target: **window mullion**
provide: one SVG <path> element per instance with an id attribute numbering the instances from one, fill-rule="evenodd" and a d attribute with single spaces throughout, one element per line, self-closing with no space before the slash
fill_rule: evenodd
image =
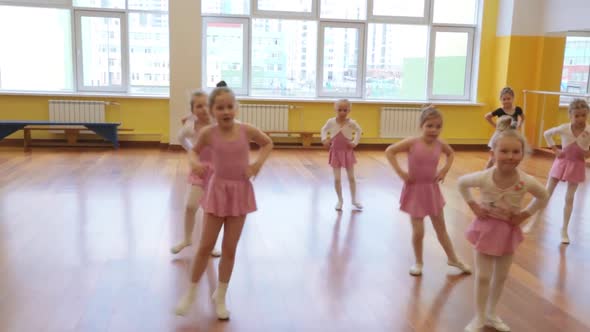
<path id="1" fill-rule="evenodd" d="M 244 73 L 242 78 L 244 91 L 245 95 L 251 95 L 252 65 L 252 34 L 253 30 L 252 26 L 253 18 L 251 17 L 244 21 L 246 21 L 244 26 L 245 30 L 244 37 L 245 35 L 243 46 L 244 50 L 243 51 Z"/>
<path id="2" fill-rule="evenodd" d="M 429 26 L 428 41 L 428 45 L 427 68 L 427 96 L 428 100 L 433 99 L 433 92 L 434 70 L 435 43 L 437 29 L 431 25 Z"/>
<path id="3" fill-rule="evenodd" d="M 359 43 L 357 73 L 357 97 L 361 98 L 365 98 L 366 67 L 367 59 L 367 39 L 368 27 L 366 22 L 361 24 L 361 30 L 359 33 Z"/>
<path id="4" fill-rule="evenodd" d="M 120 27 L 121 39 L 121 84 L 125 92 L 130 92 L 130 81 L 129 77 L 130 73 L 129 65 L 130 63 L 129 32 L 130 31 L 129 26 L 128 13 L 127 8 L 123 16 L 122 14 Z M 126 9 L 127 7 L 127 0 L 126 1 Z"/>

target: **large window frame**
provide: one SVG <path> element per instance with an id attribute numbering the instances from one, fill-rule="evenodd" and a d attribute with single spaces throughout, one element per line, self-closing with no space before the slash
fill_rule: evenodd
<path id="1" fill-rule="evenodd" d="M 318 0 L 312 0 L 311 11 L 309 12 L 300 12 L 282 11 L 270 10 L 258 9 L 258 0 L 251 0 L 250 6 L 253 18 L 282 19 L 291 19 L 312 20 L 319 16 L 319 11 Z"/>
<path id="2" fill-rule="evenodd" d="M 470 98 L 471 94 L 472 63 L 474 50 L 474 32 L 472 28 L 456 26 L 445 26 L 435 25 L 430 30 L 429 46 L 428 69 L 427 74 L 428 72 L 427 84 L 428 98 L 432 100 L 467 100 Z M 436 36 L 437 32 L 466 33 L 468 37 L 467 46 L 466 65 L 464 81 L 464 95 L 438 95 L 434 94 L 435 55 L 436 47 Z"/>
<path id="3" fill-rule="evenodd" d="M 207 57 L 206 59 L 207 51 L 207 29 L 209 23 L 218 23 L 243 24 L 243 50 L 242 61 L 244 70 L 242 74 L 242 88 L 232 88 L 235 93 L 239 95 L 244 95 L 249 93 L 250 89 L 250 75 L 251 71 L 250 69 L 251 65 L 250 58 L 250 47 L 252 39 L 251 30 L 251 21 L 243 17 L 203 17 L 202 23 L 203 28 L 202 39 L 202 60 L 201 64 L 203 73 L 201 82 L 203 87 L 207 87 Z"/>
<path id="4" fill-rule="evenodd" d="M 77 87 L 78 91 L 89 92 L 126 92 L 129 82 L 129 63 L 128 48 L 129 38 L 124 38 L 128 33 L 127 18 L 124 12 L 118 11 L 113 11 L 75 10 L 75 33 L 76 72 Z M 121 84 L 117 85 L 93 86 L 84 84 L 84 55 L 82 49 L 83 42 L 82 37 L 82 17 L 103 18 L 114 18 L 120 20 L 119 31 L 121 38 L 120 52 L 121 54 Z"/>
<path id="5" fill-rule="evenodd" d="M 476 80 L 474 67 L 475 59 L 479 51 L 475 48 L 478 44 L 477 34 L 480 30 L 482 0 L 476 0 L 475 24 L 433 23 L 434 0 L 424 0 L 424 9 L 423 16 L 419 17 L 389 16 L 373 14 L 374 0 L 367 0 L 367 8 L 366 19 L 357 20 L 326 18 L 321 18 L 321 0 L 312 0 L 312 12 L 289 12 L 258 10 L 258 0 L 250 0 L 250 14 L 246 15 L 201 13 L 203 20 L 203 29 L 207 28 L 204 22 L 214 19 L 220 22 L 230 22 L 236 19 L 246 20 L 248 24 L 248 42 L 244 50 L 245 57 L 250 57 L 252 53 L 252 19 L 313 20 L 318 22 L 316 82 L 315 98 L 336 97 L 346 97 L 362 99 L 366 99 L 367 55 L 368 26 L 372 23 L 384 24 L 425 25 L 428 30 L 426 65 L 426 89 L 424 93 L 425 99 L 432 100 L 468 102 L 475 99 L 475 88 L 473 84 Z M 339 27 L 360 29 L 358 62 L 357 87 L 355 95 L 329 92 L 323 90 L 323 78 L 324 64 L 323 53 L 324 31 L 325 27 Z M 437 32 L 463 32 L 468 34 L 467 56 L 465 66 L 464 91 L 463 95 L 437 95 L 433 93 L 435 41 Z M 249 60 L 244 68 L 246 72 L 243 76 L 245 80 L 242 85 L 248 89 L 237 93 L 241 95 L 251 96 L 252 64 Z M 410 99 L 400 99 L 395 101 L 425 101 Z M 269 99 L 277 97 L 269 95 Z M 263 99 L 265 96 L 256 96 Z M 205 66 L 202 72 L 206 72 Z M 207 63 L 205 58 L 203 64 Z"/>
<path id="6" fill-rule="evenodd" d="M 381 15 L 377 15 L 373 13 L 374 9 L 374 0 L 367 0 L 367 15 L 369 23 L 377 23 L 400 24 L 411 24 L 428 25 L 429 21 L 432 21 L 431 16 L 431 9 L 433 9 L 433 0 L 424 0 L 423 16 L 419 17 L 407 16 L 397 16 Z"/>
<path id="7" fill-rule="evenodd" d="M 560 82 L 560 91 L 563 93 L 579 93 L 583 95 L 586 94 L 590 94 L 590 67 L 589 69 L 589 73 L 586 78 L 586 93 L 582 93 L 575 91 L 562 91 Z M 583 32 L 573 31 L 567 33 L 566 37 L 584 37 L 590 39 L 590 32 Z M 565 106 L 571 102 L 575 98 L 570 96 L 560 96 L 560 105 Z M 565 65 L 566 57 L 565 59 L 565 54 L 567 46 L 567 39 L 566 41 L 566 45 L 564 48 L 564 60 L 562 64 L 562 78 L 563 76 L 563 72 Z"/>
<path id="8" fill-rule="evenodd" d="M 130 57 L 130 22 L 129 18 L 130 14 L 155 14 L 168 16 L 169 22 L 169 11 L 148 9 L 129 9 L 129 0 L 125 0 L 125 9 L 103 8 L 75 6 L 73 0 L 0 0 L 0 6 L 32 7 L 37 8 L 50 8 L 65 9 L 70 11 L 72 38 L 72 64 L 74 69 L 73 78 L 73 90 L 52 90 L 48 91 L 26 90 L 22 90 L 28 92 L 69 93 L 100 93 L 107 92 L 137 95 L 156 95 L 169 96 L 169 83 L 167 86 L 157 85 L 132 85 L 129 61 Z M 81 17 L 97 17 L 116 18 L 120 19 L 121 39 L 121 86 L 84 86 L 82 44 Z M 164 93 L 144 92 L 135 91 L 144 87 L 147 90 L 158 91 L 158 88 L 168 90 Z M 4 90 L 0 89 L 0 94 L 4 91 L 12 92 L 14 90 Z M 167 81 L 170 82 L 169 75 Z"/>
<path id="9" fill-rule="evenodd" d="M 366 26 L 361 23 L 338 22 L 326 21 L 321 21 L 318 27 L 318 35 L 317 58 L 318 60 L 316 74 L 316 92 L 319 97 L 345 97 L 360 98 L 364 95 L 365 69 L 364 71 L 366 53 L 365 40 L 366 34 L 365 30 Z M 331 92 L 325 91 L 323 87 L 324 73 L 324 53 L 325 31 L 326 28 L 336 28 L 359 29 L 358 40 L 357 73 L 355 93 L 353 95 L 346 93 Z"/>

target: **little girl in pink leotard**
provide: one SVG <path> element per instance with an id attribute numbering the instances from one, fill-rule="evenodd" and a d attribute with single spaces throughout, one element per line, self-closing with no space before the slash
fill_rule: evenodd
<path id="1" fill-rule="evenodd" d="M 202 129 L 193 151 L 192 160 L 193 170 L 198 174 L 203 174 L 207 168 L 200 161 L 198 157 L 208 146 L 211 150 L 214 173 L 209 182 L 207 192 L 203 201 L 203 207 L 206 213 L 203 232 L 191 273 L 191 284 L 188 291 L 182 298 L 176 308 L 176 314 L 185 315 L 196 297 L 197 284 L 205 270 L 209 254 L 213 248 L 219 232 L 223 226 L 223 248 L 219 268 L 219 283 L 212 297 L 215 304 L 215 311 L 219 319 L 229 319 L 229 314 L 225 302 L 226 293 L 233 269 L 236 250 L 247 214 L 257 209 L 251 178 L 257 175 L 272 149 L 272 142 L 269 137 L 257 128 L 234 120 L 238 107 L 235 96 L 231 90 L 225 87 L 215 88 L 209 98 L 210 111 L 217 124 Z M 256 162 L 249 164 L 249 144 L 251 140 L 261 147 Z"/>
<path id="2" fill-rule="evenodd" d="M 412 224 L 413 232 L 412 240 L 416 262 L 410 269 L 410 274 L 414 276 L 422 275 L 423 256 L 424 218 L 429 215 L 439 241 L 448 257 L 448 265 L 456 267 L 465 273 L 471 273 L 471 269 L 457 257 L 447 232 L 444 219 L 443 209 L 445 202 L 438 185 L 445 177 L 454 159 L 454 153 L 451 147 L 438 139 L 441 131 L 443 122 L 442 115 L 436 108 L 430 106 L 423 109 L 420 118 L 420 127 L 422 131 L 422 135 L 418 137 L 407 138 L 387 148 L 386 155 L 395 171 L 404 181 L 404 185 L 400 199 L 400 209 L 410 215 Z M 396 155 L 401 152 L 408 152 L 408 171 L 404 171 L 399 165 Z M 447 156 L 445 165 L 441 170 L 437 170 L 439 160 L 441 152 Z"/>

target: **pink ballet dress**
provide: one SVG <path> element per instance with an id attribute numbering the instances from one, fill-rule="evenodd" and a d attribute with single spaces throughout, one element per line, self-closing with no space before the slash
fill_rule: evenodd
<path id="1" fill-rule="evenodd" d="M 484 254 L 495 256 L 500 256 L 513 254 L 518 246 L 523 240 L 522 229 L 518 226 L 514 226 L 503 220 L 495 218 L 486 218 L 484 219 L 476 218 L 467 229 L 465 234 L 468 241 L 472 243 L 477 251 Z"/>
<path id="2" fill-rule="evenodd" d="M 340 132 L 332 138 L 329 154 L 329 164 L 334 168 L 345 168 L 347 169 L 353 166 L 356 162 L 356 160 L 353 149 L 350 145 L 350 141 Z"/>
<path id="3" fill-rule="evenodd" d="M 206 146 L 201 149 L 199 156 L 199 160 L 206 168 L 204 174 L 200 177 L 196 172 L 192 171 L 191 172 L 188 177 L 188 182 L 193 185 L 201 186 L 205 191 L 208 183 L 213 173 L 213 169 L 211 164 L 212 158 L 212 152 L 210 146 Z"/>
<path id="4" fill-rule="evenodd" d="M 211 137 L 212 163 L 214 171 L 209 181 L 203 204 L 204 211 L 213 215 L 220 217 L 243 216 L 257 209 L 253 187 L 246 173 L 249 165 L 249 142 L 246 132 L 246 128 L 240 124 L 236 124 L 238 127 L 238 138 L 230 141 L 222 137 L 220 130 L 218 126 L 214 127 L 211 133 Z"/>
<path id="5" fill-rule="evenodd" d="M 404 183 L 400 199 L 400 210 L 405 212 L 415 218 L 422 218 L 426 216 L 437 216 L 445 205 L 445 201 L 441 193 L 439 185 L 436 181 L 437 168 L 442 148 L 441 142 L 437 140 L 434 144 L 433 148 L 429 149 L 421 139 L 416 139 L 415 143 L 411 146 L 408 155 L 408 164 L 409 176 L 413 179 L 413 183 Z"/>
<path id="6" fill-rule="evenodd" d="M 575 141 L 567 145 L 563 150 L 564 156 L 555 159 L 549 174 L 550 176 L 559 180 L 574 183 L 580 183 L 585 181 L 585 168 L 584 150 Z"/>

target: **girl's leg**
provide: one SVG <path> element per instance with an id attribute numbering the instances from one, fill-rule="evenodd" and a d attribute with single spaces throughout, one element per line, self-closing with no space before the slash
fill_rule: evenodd
<path id="1" fill-rule="evenodd" d="M 235 255 L 238 243 L 240 239 L 246 216 L 241 216 L 239 217 L 228 217 L 224 224 L 224 234 L 222 242 L 222 255 L 219 267 L 219 283 L 217 288 L 213 294 L 212 298 L 215 303 L 216 309 L 216 313 L 219 319 L 229 319 L 229 312 L 226 307 L 225 300 L 228 286 L 235 262 Z"/>
<path id="2" fill-rule="evenodd" d="M 341 175 L 341 168 L 338 168 L 334 167 L 333 169 L 335 190 L 337 194 L 338 198 L 338 202 L 336 206 L 335 207 L 336 210 L 342 210 L 343 200 L 342 196 Z"/>
<path id="3" fill-rule="evenodd" d="M 542 211 L 546 208 L 544 207 L 539 211 L 537 212 L 535 217 L 530 220 L 527 224 L 523 226 L 522 230 L 526 233 L 529 233 L 534 225 L 541 219 L 542 213 Z M 558 179 L 551 177 L 550 176 L 547 182 L 546 188 L 549 194 L 549 198 L 551 197 L 559 181 Z"/>
<path id="4" fill-rule="evenodd" d="M 510 329 L 497 315 L 496 308 L 500 298 L 512 264 L 513 255 L 504 255 L 506 256 L 494 257 L 495 262 L 493 271 L 493 275 L 489 299 L 487 309 L 487 320 L 486 325 L 493 327 L 498 331 L 510 331 Z"/>
<path id="5" fill-rule="evenodd" d="M 412 243 L 414 251 L 416 262 L 410 269 L 409 273 L 414 276 L 419 276 L 422 274 L 423 260 L 423 247 L 424 229 L 424 225 L 423 218 L 417 218 L 411 217 L 412 229 Z"/>
<path id="6" fill-rule="evenodd" d="M 561 242 L 565 244 L 570 244 L 568 233 L 568 227 L 570 220 L 572 212 L 575 194 L 578 187 L 577 183 L 568 182 L 567 192 L 566 194 L 564 210 L 563 217 L 563 223 L 561 233 L 561 238 L 562 238 Z"/>
<path id="7" fill-rule="evenodd" d="M 175 310 L 177 315 L 185 315 L 190 308 L 195 297 L 197 284 L 206 268 L 208 259 L 211 252 L 214 247 L 219 232 L 223 224 L 223 218 L 211 215 L 212 214 L 206 214 L 204 219 L 203 230 L 199 244 L 199 248 L 195 256 L 191 272 L 191 283 L 188 291 L 181 299 Z"/>
<path id="8" fill-rule="evenodd" d="M 559 182 L 559 180 L 553 177 L 549 177 L 548 181 L 547 182 L 546 188 L 549 194 L 549 198 L 551 197 L 556 187 Z"/>
<path id="9" fill-rule="evenodd" d="M 213 249 L 211 253 L 211 256 L 216 257 L 221 257 L 222 251 L 221 253 L 221 249 L 219 249 L 221 245 L 218 243 L 220 243 L 220 239 L 222 239 L 223 235 L 223 226 L 218 235 L 218 237 L 215 244 Z"/>
<path id="10" fill-rule="evenodd" d="M 203 195 L 203 189 L 199 186 L 191 185 L 189 194 L 187 199 L 184 216 L 184 238 L 182 241 L 171 248 L 171 252 L 174 254 L 178 253 L 186 247 L 192 245 L 192 237 L 193 231 L 195 224 L 195 217 L 198 207 L 198 203 Z M 197 225 L 197 238 L 199 235 L 199 225 Z"/>
<path id="11" fill-rule="evenodd" d="M 433 227 L 435 230 L 438 240 L 446 254 L 448 258 L 448 265 L 456 267 L 464 273 L 470 274 L 471 270 L 469 266 L 466 265 L 461 261 L 457 257 L 447 231 L 443 211 L 442 211 L 436 216 L 430 216 L 432 223 Z"/>
<path id="12" fill-rule="evenodd" d="M 476 313 L 476 317 L 469 323 L 465 329 L 465 331 L 479 331 L 484 325 L 486 321 L 486 304 L 488 299 L 490 283 L 494 261 L 494 257 L 480 253 L 476 251 L 475 256 L 476 269 L 475 272 L 475 293 Z"/>
<path id="13" fill-rule="evenodd" d="M 350 166 L 352 167 L 346 169 L 350 188 L 351 196 L 351 202 L 353 206 L 357 209 L 362 209 L 362 205 L 357 201 L 356 190 L 356 182 L 354 172 L 354 166 Z"/>

